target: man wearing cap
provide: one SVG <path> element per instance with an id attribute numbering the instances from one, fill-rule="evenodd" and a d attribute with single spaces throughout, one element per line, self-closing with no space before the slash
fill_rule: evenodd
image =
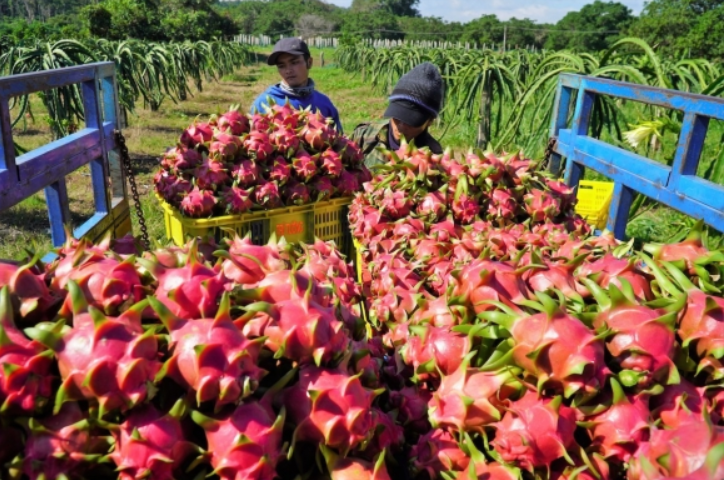
<path id="1" fill-rule="evenodd" d="M 442 104 L 443 88 L 442 78 L 436 66 L 427 61 L 417 66 L 400 78 L 389 97 L 389 105 L 384 115 L 385 119 L 362 124 L 356 127 L 351 137 L 362 150 L 365 156 L 365 163 L 368 167 L 385 162 L 385 157 L 377 147 L 382 147 L 389 150 L 398 150 L 403 137 L 407 142 L 413 142 L 417 148 L 428 147 L 433 153 L 442 154 L 442 146 L 428 133 L 428 127 L 438 115 Z"/>
<path id="2" fill-rule="evenodd" d="M 338 111 L 329 98 L 316 90 L 314 82 L 309 76 L 309 70 L 312 66 L 313 60 L 306 43 L 299 38 L 282 38 L 275 45 L 272 53 L 268 58 L 268 65 L 276 66 L 282 81 L 277 84 L 271 86 L 256 99 L 251 108 L 251 112 L 264 112 L 269 101 L 282 105 L 288 101 L 294 108 L 306 108 L 311 106 L 313 111 L 318 111 L 327 118 L 332 118 L 338 131 L 342 133 L 342 125 L 339 119 Z"/>

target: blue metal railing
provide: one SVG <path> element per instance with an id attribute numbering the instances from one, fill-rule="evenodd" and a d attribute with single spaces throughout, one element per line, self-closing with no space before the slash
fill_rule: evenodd
<path id="1" fill-rule="evenodd" d="M 65 177 L 83 165 L 90 164 L 95 210 L 93 216 L 72 232 L 76 238 L 86 236 L 94 240 L 112 228 L 117 235 L 124 229 L 130 232 L 130 220 L 124 174 L 118 159 L 113 131 L 118 127 L 119 110 L 114 62 L 103 62 L 74 67 L 23 74 L 0 78 L 0 197 L 0 211 L 7 209 L 44 188 L 48 210 L 53 246 L 60 246 L 67 240 L 64 226 L 70 223 L 69 201 Z M 15 153 L 9 102 L 14 97 L 45 91 L 79 83 L 83 100 L 85 128 L 17 157 Z"/>
<path id="2" fill-rule="evenodd" d="M 724 99 L 598 78 L 563 73 L 559 78 L 550 135 L 558 139 L 551 159 L 554 172 L 565 156 L 565 181 L 576 188 L 586 168 L 591 168 L 614 181 L 614 191 L 606 227 L 619 239 L 624 239 L 630 207 L 637 191 L 659 202 L 705 222 L 720 231 L 724 231 L 724 187 L 700 178 L 696 174 L 710 119 L 724 120 Z M 672 167 L 588 136 L 592 108 L 597 95 L 604 95 L 682 111 L 684 116 Z M 571 129 L 566 127 L 574 92 L 577 96 Z"/>

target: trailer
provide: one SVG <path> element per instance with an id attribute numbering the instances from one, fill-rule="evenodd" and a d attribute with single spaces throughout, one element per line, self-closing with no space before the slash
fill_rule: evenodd
<path id="1" fill-rule="evenodd" d="M 115 66 L 112 61 L 67 68 L 16 75 L 0 79 L 0 212 L 7 209 L 41 190 L 45 192 L 52 244 L 57 247 L 66 242 L 66 226 L 71 224 L 66 176 L 84 165 L 90 165 L 94 205 L 94 214 L 71 232 L 75 238 L 85 237 L 95 242 L 108 233 L 115 239 L 132 231 L 125 172 L 121 160 L 122 146 L 118 143 L 119 121 L 120 116 Z M 77 131 L 16 157 L 11 114 L 9 105 L 13 98 L 77 84 L 82 96 L 84 126 Z"/>
<path id="2" fill-rule="evenodd" d="M 699 177 L 696 174 L 710 119 L 724 120 L 724 99 L 599 78 L 562 73 L 559 78 L 550 133 L 554 143 L 549 169 L 558 175 L 564 167 L 566 184 L 577 188 L 586 168 L 591 168 L 614 181 L 614 189 L 606 226 L 619 240 L 624 238 L 631 205 L 637 192 L 697 219 L 701 219 L 707 224 L 724 233 L 724 187 Z M 680 111 L 684 117 L 672 167 L 589 136 L 589 127 L 592 109 L 597 96 L 608 96 Z M 575 107 L 571 116 L 571 104 L 575 97 Z"/>

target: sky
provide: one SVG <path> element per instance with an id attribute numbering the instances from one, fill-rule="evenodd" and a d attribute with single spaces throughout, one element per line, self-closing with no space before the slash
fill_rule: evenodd
<path id="1" fill-rule="evenodd" d="M 494 14 L 501 20 L 506 20 L 512 17 L 520 19 L 527 18 L 538 23 L 554 23 L 561 19 L 567 12 L 580 10 L 584 5 L 593 3 L 593 0 L 560 0 L 556 1 L 534 0 L 420 0 L 417 8 L 423 16 L 430 16 L 439 17 L 447 21 L 458 21 L 464 23 L 486 14 Z M 633 14 L 637 15 L 641 12 L 645 0 L 617 0 L 631 9 Z M 344 7 L 349 7 L 353 0 L 324 0 L 329 3 Z"/>

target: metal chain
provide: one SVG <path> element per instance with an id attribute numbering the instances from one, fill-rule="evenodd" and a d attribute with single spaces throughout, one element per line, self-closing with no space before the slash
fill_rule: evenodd
<path id="1" fill-rule="evenodd" d="M 549 168 L 550 158 L 554 151 L 555 146 L 557 141 L 557 137 L 550 137 L 546 148 L 544 152 L 541 168 L 542 170 L 546 170 Z"/>
<path id="2" fill-rule="evenodd" d="M 150 248 L 149 238 L 144 216 L 141 205 L 134 173 L 132 168 L 131 161 L 124 137 L 121 131 L 117 129 L 114 132 L 116 143 L 120 152 L 121 161 L 126 171 L 127 177 L 129 182 L 141 232 L 142 241 L 146 250 Z"/>

